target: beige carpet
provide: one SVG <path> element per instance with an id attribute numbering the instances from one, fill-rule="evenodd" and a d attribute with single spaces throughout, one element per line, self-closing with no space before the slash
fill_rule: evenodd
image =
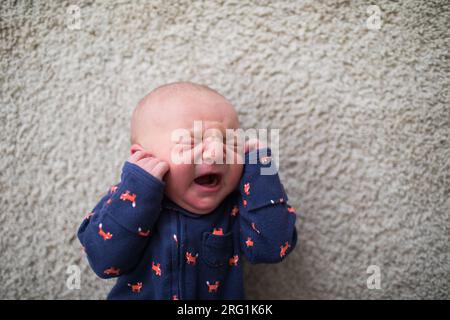
<path id="1" fill-rule="evenodd" d="M 377 30 L 368 30 L 367 1 L 218 1 L 100 1 L 6 1 L 1 2 L 0 218 L 0 298 L 44 299 L 63 298 L 103 299 L 113 282 L 98 279 L 88 267 L 76 238 L 76 231 L 81 221 L 111 184 L 118 181 L 121 165 L 128 155 L 129 115 L 139 99 L 153 87 L 176 80 L 188 80 L 206 84 L 220 91 L 236 105 L 244 127 L 280 128 L 280 161 L 281 175 L 293 206 L 298 208 L 299 246 L 283 264 L 253 266 L 246 271 L 248 298 L 449 298 L 450 266 L 449 234 L 450 192 L 449 10 L 449 1 L 375 1 L 381 10 L 382 26 Z M 82 270 L 80 290 L 68 290 L 66 269 L 75 264 Z M 381 289 L 369 290 L 366 285 L 368 265 L 378 265 L 381 273 Z M 66 12 L 71 4 L 79 5 L 79 10 Z"/>

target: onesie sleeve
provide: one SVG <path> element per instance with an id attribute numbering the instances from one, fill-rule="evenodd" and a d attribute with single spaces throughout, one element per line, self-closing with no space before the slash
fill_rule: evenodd
<path id="1" fill-rule="evenodd" d="M 239 206 L 240 240 L 241 250 L 250 263 L 275 263 L 280 261 L 293 250 L 297 242 L 297 234 L 295 226 L 296 216 L 295 209 L 288 204 L 288 199 L 271 157 L 271 152 L 270 148 L 263 148 L 246 154 L 244 172 L 239 185 Z"/>
<path id="2" fill-rule="evenodd" d="M 102 278 L 116 277 L 128 273 L 133 270 L 140 260 L 146 246 L 151 239 L 153 228 L 161 212 L 161 204 L 165 184 L 138 166 L 127 161 L 122 168 L 121 181 L 116 185 L 112 186 L 108 192 L 84 219 L 78 231 L 78 237 L 86 253 L 89 264 L 95 273 Z"/>

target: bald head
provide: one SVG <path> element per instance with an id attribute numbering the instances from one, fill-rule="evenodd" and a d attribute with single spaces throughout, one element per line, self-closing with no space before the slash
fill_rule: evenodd
<path id="1" fill-rule="evenodd" d="M 206 86 L 189 82 L 175 82 L 158 87 L 145 96 L 138 104 L 133 112 L 131 122 L 131 144 L 143 144 L 144 140 L 149 138 L 149 135 L 156 138 L 158 133 L 164 128 L 171 127 L 186 127 L 187 120 L 208 120 L 224 122 L 224 125 L 233 128 L 238 128 L 239 124 L 237 114 L 230 102 L 224 97 L 216 91 Z"/>

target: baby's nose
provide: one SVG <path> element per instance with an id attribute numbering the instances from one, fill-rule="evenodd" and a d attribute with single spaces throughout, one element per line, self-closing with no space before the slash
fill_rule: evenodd
<path id="1" fill-rule="evenodd" d="M 217 137 L 209 137 L 204 139 L 203 144 L 203 161 L 207 164 L 211 164 L 215 163 L 219 164 L 223 164 L 225 155 L 224 152 L 224 145 L 222 139 L 218 139 Z"/>

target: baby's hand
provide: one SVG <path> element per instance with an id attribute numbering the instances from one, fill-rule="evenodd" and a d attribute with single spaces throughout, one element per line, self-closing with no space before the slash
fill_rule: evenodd
<path id="1" fill-rule="evenodd" d="M 132 154 L 128 160 L 128 162 L 132 163 L 137 165 L 146 171 L 153 176 L 162 181 L 164 176 L 168 171 L 169 167 L 168 163 L 158 159 L 147 152 L 138 150 Z"/>

